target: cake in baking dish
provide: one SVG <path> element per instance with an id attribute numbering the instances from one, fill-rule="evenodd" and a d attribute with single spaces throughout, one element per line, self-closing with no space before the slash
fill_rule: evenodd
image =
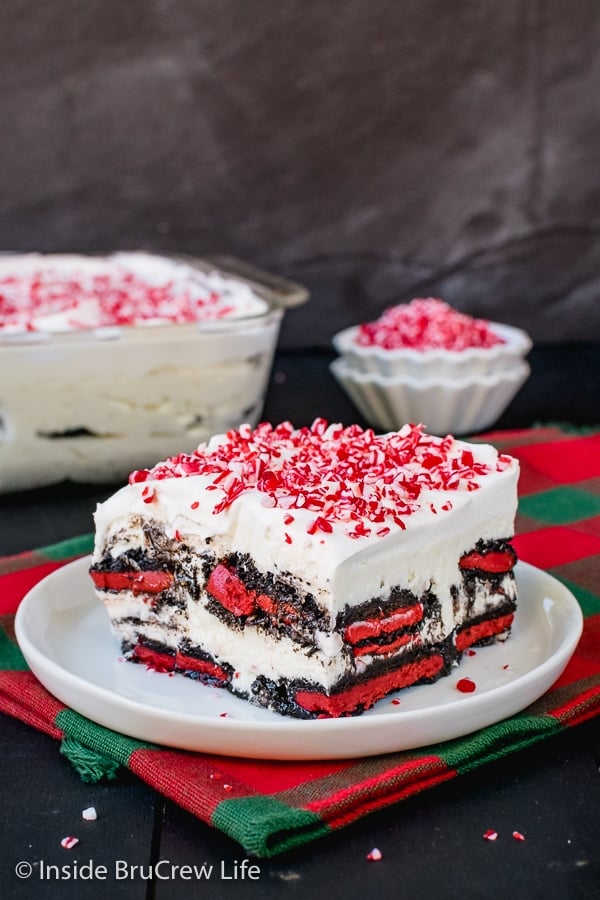
<path id="1" fill-rule="evenodd" d="M 345 427 L 318 419 L 310 427 L 294 428 L 291 424 L 244 426 L 215 437 L 191 454 L 181 454 L 130 476 L 130 483 L 97 507 L 96 538 L 90 574 L 127 658 L 159 670 L 180 672 L 205 683 L 222 686 L 253 703 L 298 718 L 357 716 L 393 690 L 445 676 L 470 645 L 507 638 L 516 608 L 515 553 L 510 544 L 517 502 L 518 461 L 486 445 L 432 436 L 414 424 L 383 436 L 357 426 Z"/>
<path id="2" fill-rule="evenodd" d="M 267 305 L 246 284 L 215 271 L 204 271 L 185 261 L 142 252 L 118 252 L 105 256 L 86 256 L 74 254 L 6 254 L 0 258 L 0 337 L 16 337 L 24 334 L 40 336 L 121 327 L 143 327 L 235 319 L 264 312 Z"/>
<path id="3" fill-rule="evenodd" d="M 307 299 L 307 292 L 300 286 L 258 270 L 232 258 L 184 259 L 135 251 L 96 256 L 72 254 L 0 254 L 0 493 L 64 482 L 121 483 L 134 467 L 142 468 L 184 449 L 188 450 L 242 422 L 259 423 L 284 310 Z"/>

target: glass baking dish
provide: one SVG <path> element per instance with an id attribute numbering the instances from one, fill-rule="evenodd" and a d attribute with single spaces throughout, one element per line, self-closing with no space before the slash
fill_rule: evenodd
<path id="1" fill-rule="evenodd" d="M 0 493 L 69 481 L 107 484 L 124 479 L 130 472 L 182 451 L 190 451 L 210 436 L 246 422 L 256 425 L 261 414 L 284 310 L 302 303 L 309 297 L 305 288 L 230 257 L 162 257 L 186 263 L 204 273 L 213 273 L 247 284 L 264 303 L 262 312 L 235 318 L 173 324 L 131 325 L 60 332 L 35 332 L 0 336 Z M 19 256 L 2 255 L 3 264 Z"/>

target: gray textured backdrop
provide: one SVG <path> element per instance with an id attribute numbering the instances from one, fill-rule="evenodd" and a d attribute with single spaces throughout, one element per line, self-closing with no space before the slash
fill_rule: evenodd
<path id="1" fill-rule="evenodd" d="M 228 251 L 305 282 L 313 290 L 310 304 L 286 318 L 283 345 L 326 345 L 335 329 L 377 314 L 387 303 L 437 293 L 466 311 L 522 325 L 539 341 L 600 338 L 600 0 L 454 0 L 146 0 L 4 0 L 0 54 L 0 248 L 22 250 L 98 250 L 135 247 L 196 253 Z"/>

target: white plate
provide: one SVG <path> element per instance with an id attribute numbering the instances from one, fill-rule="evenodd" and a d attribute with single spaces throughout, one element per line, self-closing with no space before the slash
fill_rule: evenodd
<path id="1" fill-rule="evenodd" d="M 466 657 L 449 675 L 435 683 L 397 691 L 398 706 L 389 695 L 360 717 L 301 721 L 287 718 L 253 706 L 221 689 L 209 688 L 181 675 L 159 673 L 121 659 L 118 640 L 113 636 L 104 607 L 95 597 L 87 572 L 90 558 L 84 558 L 60 568 L 37 584 L 22 601 L 16 619 L 16 638 L 31 669 L 45 687 L 61 701 L 93 721 L 134 738 L 183 749 L 251 758 L 284 759 L 350 758 L 415 748 L 462 736 L 513 715 L 540 697 L 563 671 L 579 640 L 583 623 L 581 609 L 572 594 L 555 578 L 522 562 L 516 567 L 520 603 L 509 641 L 477 649 L 475 655 Z M 467 675 L 476 682 L 476 692 L 465 694 L 457 690 L 456 682 Z"/>

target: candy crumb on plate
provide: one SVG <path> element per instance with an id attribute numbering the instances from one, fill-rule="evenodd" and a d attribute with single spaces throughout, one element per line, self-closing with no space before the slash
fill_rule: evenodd
<path id="1" fill-rule="evenodd" d="M 72 836 L 65 836 L 61 841 L 61 846 L 65 849 L 71 849 L 76 846 L 79 842 L 79 838 Z"/>
<path id="2" fill-rule="evenodd" d="M 476 689 L 476 684 L 470 677 L 465 677 L 460 679 L 456 684 L 456 688 L 459 692 L 464 693 L 473 693 Z"/>

